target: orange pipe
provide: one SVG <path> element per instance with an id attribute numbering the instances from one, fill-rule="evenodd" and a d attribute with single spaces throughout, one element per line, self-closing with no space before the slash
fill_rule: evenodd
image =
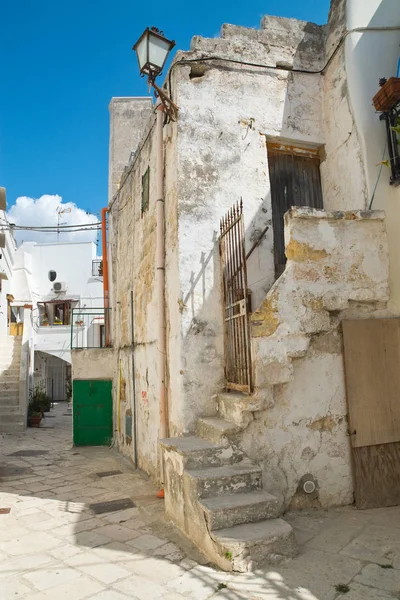
<path id="1" fill-rule="evenodd" d="M 104 320 L 105 326 L 105 341 L 106 347 L 110 346 L 109 317 L 109 297 L 108 265 L 107 254 L 107 228 L 106 215 L 109 209 L 104 207 L 101 211 L 102 233 L 102 251 L 103 273 L 103 288 L 104 302 L 105 316 Z"/>

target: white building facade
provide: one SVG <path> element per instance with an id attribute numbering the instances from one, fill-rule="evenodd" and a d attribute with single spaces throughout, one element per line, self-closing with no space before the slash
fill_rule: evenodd
<path id="1" fill-rule="evenodd" d="M 101 259 L 96 256 L 96 245 L 91 242 L 43 243 L 25 242 L 19 247 L 16 253 L 14 276 L 15 300 L 21 305 L 30 302 L 32 306 L 31 320 L 33 332 L 34 355 L 34 383 L 44 388 L 54 400 L 65 400 L 67 395 L 66 382 L 70 375 L 71 353 L 71 344 L 88 345 L 101 345 L 102 328 L 104 324 L 101 312 L 103 308 L 103 286 L 101 272 Z"/>

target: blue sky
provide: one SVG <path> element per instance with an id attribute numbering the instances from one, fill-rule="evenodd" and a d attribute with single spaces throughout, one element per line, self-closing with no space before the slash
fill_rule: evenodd
<path id="1" fill-rule="evenodd" d="M 2 0 L 1 19 L 0 82 L 0 185 L 7 187 L 8 205 L 13 204 L 18 196 L 40 197 L 44 194 L 63 196 L 63 202 L 73 202 L 85 210 L 97 212 L 107 204 L 108 136 L 109 132 L 108 105 L 112 96 L 147 95 L 147 84 L 138 75 L 136 59 L 131 47 L 146 26 L 155 25 L 176 41 L 177 49 L 188 50 L 193 35 L 215 36 L 224 22 L 257 28 L 263 13 L 309 20 L 321 24 L 326 22 L 330 0 L 288 0 L 281 2 L 274 0 L 218 0 L 204 0 L 199 3 L 177 0 L 171 3 L 165 2 L 125 0 L 68 0 Z"/>

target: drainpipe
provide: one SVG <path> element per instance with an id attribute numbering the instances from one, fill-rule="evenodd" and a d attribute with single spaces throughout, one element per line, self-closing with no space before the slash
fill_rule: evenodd
<path id="1" fill-rule="evenodd" d="M 156 254 L 156 288 L 158 307 L 158 373 L 159 405 L 160 423 L 159 438 L 163 438 L 168 437 L 167 402 L 166 385 L 166 338 L 165 315 L 165 224 L 164 208 L 165 206 L 164 197 L 164 160 L 163 137 L 164 108 L 159 98 L 156 103 L 156 124 L 157 140 L 156 163 L 156 233 L 157 237 Z"/>
<path id="2" fill-rule="evenodd" d="M 107 249 L 106 215 L 109 209 L 104 207 L 101 211 L 102 229 L 102 250 L 103 272 L 103 284 L 104 306 L 105 341 L 106 348 L 110 346 L 110 336 L 109 327 L 110 323 L 109 316 L 109 291 L 108 272 Z"/>

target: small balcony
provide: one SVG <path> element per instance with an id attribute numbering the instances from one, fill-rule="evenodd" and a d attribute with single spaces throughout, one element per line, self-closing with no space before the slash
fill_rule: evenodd
<path id="1" fill-rule="evenodd" d="M 72 310 L 71 321 L 71 349 L 74 350 L 96 348 L 104 348 L 110 345 L 108 338 L 108 331 L 111 321 L 111 308 L 78 308 Z"/>
<path id="2" fill-rule="evenodd" d="M 92 261 L 92 277 L 103 277 L 103 260 L 101 259 L 97 259 Z"/>

